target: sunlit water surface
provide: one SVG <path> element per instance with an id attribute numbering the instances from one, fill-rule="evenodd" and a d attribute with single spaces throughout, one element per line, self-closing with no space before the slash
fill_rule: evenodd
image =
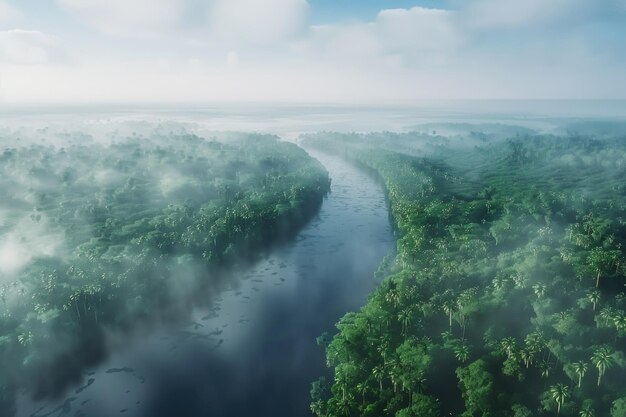
<path id="1" fill-rule="evenodd" d="M 363 305 L 369 292 L 378 284 L 373 274 L 384 256 L 393 250 L 394 243 L 382 186 L 370 177 L 334 156 L 311 152 L 328 170 L 332 179 L 332 191 L 324 202 L 317 216 L 287 245 L 278 249 L 233 280 L 233 288 L 223 293 L 217 304 L 194 312 L 191 321 L 174 327 L 161 328 L 131 342 L 127 347 L 113 351 L 106 363 L 85 373 L 82 383 L 69 389 L 61 399 L 33 402 L 26 394 L 18 398 L 18 416 L 151 416 L 309 416 L 309 390 L 311 382 L 326 373 L 323 349 L 316 344 L 315 338 L 325 331 L 332 331 L 335 323 L 342 315 Z"/>

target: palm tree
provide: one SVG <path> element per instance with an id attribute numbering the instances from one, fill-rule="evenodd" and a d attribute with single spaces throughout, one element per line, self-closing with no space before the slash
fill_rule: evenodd
<path id="1" fill-rule="evenodd" d="M 398 313 L 398 319 L 401 323 L 402 325 L 402 329 L 401 331 L 405 338 L 408 332 L 408 324 L 409 326 L 411 320 L 412 310 L 410 307 L 404 309 Z"/>
<path id="2" fill-rule="evenodd" d="M 543 362 L 539 363 L 539 369 L 542 377 L 546 378 L 549 376 L 551 367 L 548 361 L 541 361 Z"/>
<path id="3" fill-rule="evenodd" d="M 602 321 L 604 326 L 608 326 L 613 319 L 615 315 L 615 310 L 609 306 L 605 306 L 600 312 L 599 314 L 600 318 Z"/>
<path id="4" fill-rule="evenodd" d="M 598 370 L 598 381 L 597 385 L 600 386 L 601 379 L 606 370 L 612 366 L 613 362 L 612 353 L 608 347 L 603 347 L 596 350 L 592 356 L 591 360 Z"/>
<path id="5" fill-rule="evenodd" d="M 592 303 L 593 307 L 593 311 L 595 312 L 597 303 L 600 301 L 601 296 L 601 292 L 596 289 L 587 293 L 586 297 L 589 302 Z"/>
<path id="6" fill-rule="evenodd" d="M 497 276 L 492 280 L 492 284 L 495 290 L 499 290 L 502 289 L 507 282 L 507 279 L 501 276 Z"/>
<path id="7" fill-rule="evenodd" d="M 543 348 L 545 344 L 545 340 L 543 336 L 540 332 L 534 332 L 526 336 L 525 341 L 526 349 L 533 354 L 533 356 L 540 353 Z"/>
<path id="8" fill-rule="evenodd" d="M 512 337 L 507 337 L 503 339 L 502 338 L 501 344 L 500 342 L 503 352 L 507 354 L 507 357 L 511 357 L 516 347 L 516 340 Z"/>
<path id="9" fill-rule="evenodd" d="M 527 369 L 534 361 L 535 352 L 531 349 L 524 349 L 520 351 L 520 357 L 524 363 Z"/>
<path id="10" fill-rule="evenodd" d="M 397 393 L 397 387 L 400 373 L 397 365 L 394 360 L 392 362 L 388 368 L 388 373 L 390 378 L 393 385 L 394 394 L 396 391 Z"/>
<path id="11" fill-rule="evenodd" d="M 378 380 L 380 389 L 380 393 L 382 393 L 383 386 L 382 385 L 382 380 L 385 374 L 385 370 L 383 366 L 381 365 L 374 367 L 372 370 L 372 375 Z"/>
<path id="12" fill-rule="evenodd" d="M 415 377 L 414 382 L 414 387 L 417 392 L 420 393 L 424 390 L 425 390 L 426 386 L 427 379 L 424 377 L 423 373 L 421 373 Z"/>
<path id="13" fill-rule="evenodd" d="M 572 365 L 574 371 L 578 377 L 578 388 L 580 388 L 582 379 L 586 373 L 588 369 L 588 364 L 585 362 L 580 361 L 573 364 Z"/>
<path id="14" fill-rule="evenodd" d="M 470 355 L 470 351 L 469 346 L 465 345 L 467 344 L 463 344 L 459 346 L 457 346 L 453 349 L 454 351 L 455 357 L 461 362 L 465 362 L 469 359 Z"/>
<path id="15" fill-rule="evenodd" d="M 356 390 L 361 394 L 362 398 L 362 403 L 364 406 L 365 402 L 365 395 L 369 388 L 367 384 L 362 382 L 361 382 L 356 385 Z"/>
<path id="16" fill-rule="evenodd" d="M 451 331 L 452 321 L 452 316 L 455 311 L 456 305 L 456 303 L 452 300 L 448 300 L 444 302 L 442 307 L 445 313 L 448 315 L 449 319 L 449 325 Z"/>
<path id="17" fill-rule="evenodd" d="M 560 413 L 560 409 L 564 402 L 568 399 L 570 395 L 568 387 L 560 383 L 550 387 L 550 394 L 552 398 L 557 404 L 557 415 Z"/>
<path id="18" fill-rule="evenodd" d="M 350 415 L 350 403 L 349 399 L 345 398 L 344 398 L 339 401 L 337 405 L 338 411 L 340 411 L 343 415 L 348 416 Z"/>
<path id="19" fill-rule="evenodd" d="M 386 301 L 392 304 L 393 304 L 395 310 L 400 300 L 400 294 L 398 290 L 394 288 L 393 288 L 389 290 L 385 296 Z"/>
<path id="20" fill-rule="evenodd" d="M 620 314 L 618 314 L 613 317 L 613 322 L 618 332 L 622 332 L 622 331 L 626 330 L 626 315 Z"/>
<path id="21" fill-rule="evenodd" d="M 319 417 L 321 417 L 323 412 L 323 408 L 324 404 L 322 400 L 318 400 L 310 404 L 310 409 L 313 414 Z"/>
<path id="22" fill-rule="evenodd" d="M 594 410 L 590 407 L 588 406 L 580 410 L 579 415 L 581 417 L 594 417 Z"/>
<path id="23" fill-rule="evenodd" d="M 386 362 L 386 355 L 387 351 L 389 348 L 390 343 L 389 339 L 385 337 L 381 341 L 377 348 L 378 353 L 381 354 L 382 358 L 383 358 L 383 362 Z"/>
<path id="24" fill-rule="evenodd" d="M 348 378 L 347 374 L 343 371 L 344 368 L 340 367 L 336 368 L 335 380 L 335 384 L 342 390 L 342 399 L 345 400 L 346 398 L 346 388 L 348 384 Z"/>
<path id="25" fill-rule="evenodd" d="M 534 284 L 532 288 L 537 298 L 541 298 L 545 295 L 546 289 L 546 285 L 544 284 Z"/>

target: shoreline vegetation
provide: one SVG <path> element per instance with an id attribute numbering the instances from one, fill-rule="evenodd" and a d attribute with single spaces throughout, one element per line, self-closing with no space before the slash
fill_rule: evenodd
<path id="1" fill-rule="evenodd" d="M 85 369 L 106 357 L 106 336 L 108 332 L 129 332 L 140 323 L 148 324 L 185 317 L 193 304 L 206 304 L 228 286 L 229 270 L 252 261 L 271 247 L 292 237 L 316 213 L 330 187 L 330 177 L 321 164 L 296 145 L 278 140 L 276 136 L 253 134 L 227 134 L 223 137 L 207 139 L 189 134 L 164 135 L 154 134 L 101 143 L 83 136 L 62 142 L 63 146 L 51 144 L 28 144 L 6 147 L 0 155 L 1 187 L 4 197 L 0 227 L 5 240 L 3 250 L 29 260 L 21 265 L 3 265 L 0 288 L 0 409 L 9 416 L 13 411 L 16 392 L 21 389 L 36 397 L 60 395 L 70 383 L 79 381 Z"/>
<path id="2" fill-rule="evenodd" d="M 317 341 L 324 347 L 332 381 L 322 377 L 311 385 L 311 410 L 316 416 L 517 417 L 546 416 L 626 416 L 625 366 L 626 326 L 626 183 L 626 144 L 621 137 L 596 139 L 590 134 L 543 135 L 501 125 L 497 135 L 477 131 L 444 135 L 435 132 L 398 134 L 386 132 L 367 134 L 320 133 L 301 137 L 304 145 L 333 152 L 379 176 L 384 183 L 397 241 L 397 257 L 387 268 L 387 276 L 360 311 L 346 314 L 337 324 L 337 335 L 321 335 Z"/>

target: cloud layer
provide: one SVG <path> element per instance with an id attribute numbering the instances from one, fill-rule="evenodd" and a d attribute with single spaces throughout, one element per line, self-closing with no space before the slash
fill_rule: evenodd
<path id="1" fill-rule="evenodd" d="M 176 35 L 194 38 L 199 41 L 263 44 L 283 40 L 301 31 L 305 24 L 308 10 L 307 0 L 211 0 L 205 1 L 191 0 L 58 0 L 59 6 L 81 21 L 108 35 L 120 37 L 160 37 Z"/>
<path id="2" fill-rule="evenodd" d="M 446 0 L 440 9 L 418 7 L 382 10 L 368 21 L 350 21 L 312 24 L 309 20 L 310 9 L 318 5 L 302 0 L 67 0 L 55 0 L 72 31 L 48 34 L 31 29 L 0 31 L 0 61 L 5 62 L 5 96 L 12 101 L 40 96 L 79 100 L 86 96 L 109 101 L 157 101 L 268 100 L 323 101 L 386 100 L 435 98 L 626 98 L 626 86 L 620 81 L 626 69 L 626 0 L 524 0 Z M 74 65 L 63 70 L 49 66 L 60 61 L 64 49 Z M 16 66 L 26 64 L 40 66 L 26 71 Z M 77 35 L 84 33 L 88 42 Z"/>

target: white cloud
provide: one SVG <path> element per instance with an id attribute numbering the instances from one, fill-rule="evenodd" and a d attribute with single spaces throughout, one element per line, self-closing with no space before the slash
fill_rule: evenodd
<path id="1" fill-rule="evenodd" d="M 455 12 L 437 9 L 415 7 L 410 9 L 390 9 L 381 11 L 373 22 L 365 23 L 354 23 L 317 26 L 312 28 L 307 38 L 292 44 L 294 52 L 305 56 L 309 59 L 315 59 L 338 63 L 342 65 L 363 66 L 383 68 L 397 68 L 403 65 L 409 67 L 445 63 L 466 40 L 465 35 L 457 26 Z"/>
<path id="2" fill-rule="evenodd" d="M 340 65 L 348 63 L 361 64 L 365 62 L 370 62 L 382 53 L 382 45 L 371 24 L 357 24 L 316 26 L 312 27 L 307 37 L 292 43 L 292 51 L 308 60 L 328 61 L 337 63 Z"/>
<path id="3" fill-rule="evenodd" d="M 156 36 L 170 31 L 179 25 L 184 15 L 186 7 L 185 1 L 181 0 L 56 0 L 61 7 L 79 19 L 105 34 L 123 37 L 127 36 L 148 37 Z"/>
<path id="4" fill-rule="evenodd" d="M 569 21 L 573 18 L 587 17 L 599 7 L 609 7 L 614 0 L 493 0 L 475 0 L 468 3 L 462 8 L 464 12 L 464 24 L 471 28 L 486 29 L 515 28 L 532 27 L 560 21 Z"/>
<path id="5" fill-rule="evenodd" d="M 115 42 L 107 37 L 94 37 L 95 43 L 75 41 L 68 35 L 63 42 L 75 47 L 72 55 L 80 64 L 69 68 L 51 65 L 25 67 L 5 65 L 3 71 L 3 97 L 9 101 L 128 101 L 143 102 L 245 100 L 323 101 L 438 98 L 626 97 L 626 88 L 622 82 L 626 61 L 621 53 L 626 43 L 617 36 L 608 43 L 607 36 L 593 32 L 607 15 L 623 6 L 625 0 L 604 0 L 610 7 L 593 0 L 466 0 L 452 11 L 418 7 L 383 10 L 369 22 L 347 22 L 306 27 L 308 4 L 303 0 L 123 0 L 57 0 L 96 29 L 121 36 L 160 36 L 136 42 Z M 2 40 L 0 35 L 0 60 L 32 63 L 45 61 L 47 52 L 14 47 L 7 53 Z M 169 4 L 170 12 L 163 14 L 162 8 L 142 15 L 139 5 L 149 10 L 148 5 Z M 608 25 L 618 25 L 622 17 L 617 14 L 606 20 Z"/>
<path id="6" fill-rule="evenodd" d="M 0 31 L 0 61 L 14 64 L 25 65 L 36 65 L 61 62 L 64 58 L 64 54 L 55 38 L 50 35 L 37 31 L 30 30 L 12 29 L 14 30 Z"/>
<path id="7" fill-rule="evenodd" d="M 240 44 L 264 44 L 277 42 L 301 32 L 305 27 L 309 7 L 306 0 L 122 0 L 56 0 L 60 6 L 80 20 L 105 34 L 122 37 L 151 37 L 177 35 L 191 38 L 195 41 L 216 41 Z"/>
<path id="8" fill-rule="evenodd" d="M 309 8 L 307 0 L 210 0 L 208 11 L 208 29 L 211 35 L 218 40 L 230 42 L 249 44 L 266 44 L 281 41 L 292 37 L 300 33 L 305 26 Z"/>
<path id="9" fill-rule="evenodd" d="M 464 41 L 463 36 L 456 26 L 454 20 L 455 12 L 437 9 L 431 9 L 419 7 L 414 7 L 410 9 L 394 9 L 384 10 L 379 13 L 376 19 L 377 30 L 387 48 L 404 52 L 423 50 L 437 51 L 448 50 L 461 45 Z"/>

